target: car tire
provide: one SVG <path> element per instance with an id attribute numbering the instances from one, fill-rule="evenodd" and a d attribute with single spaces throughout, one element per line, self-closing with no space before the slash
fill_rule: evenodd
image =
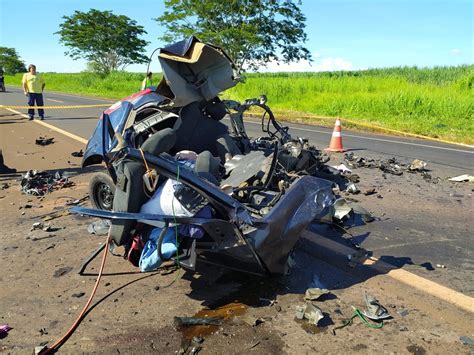
<path id="1" fill-rule="evenodd" d="M 94 208 L 108 211 L 112 210 L 115 191 L 115 185 L 112 179 L 108 174 L 104 173 L 95 173 L 92 177 L 89 183 L 89 196 L 91 203 Z"/>

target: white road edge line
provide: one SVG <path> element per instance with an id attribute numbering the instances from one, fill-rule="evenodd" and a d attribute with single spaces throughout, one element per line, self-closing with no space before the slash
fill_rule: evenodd
<path id="1" fill-rule="evenodd" d="M 64 103 L 64 101 L 57 100 L 48 98 L 45 99 L 47 100 L 60 103 Z"/>
<path id="2" fill-rule="evenodd" d="M 42 125 L 48 128 L 64 135 L 75 140 L 80 142 L 84 144 L 88 144 L 88 140 L 61 129 L 52 125 L 39 120 L 34 120 L 34 122 Z M 28 119 L 30 117 L 29 116 L 18 111 L 8 108 L 5 109 L 8 110 L 23 117 Z M 0 107 L 2 106 L 1 104 Z"/>
<path id="3" fill-rule="evenodd" d="M 452 151 L 464 153 L 474 154 L 474 151 L 469 151 L 451 148 L 435 146 L 426 144 L 415 143 L 398 141 L 396 140 L 385 139 L 379 138 L 367 137 L 355 135 L 343 133 L 343 138 L 344 136 L 361 139 L 370 140 L 400 144 L 416 146 L 436 149 Z M 323 133 L 329 135 L 333 132 L 328 132 L 315 129 L 300 128 L 290 125 L 290 129 L 296 130 L 312 132 Z M 262 125 L 256 122 L 247 121 L 245 122 L 257 125 Z"/>

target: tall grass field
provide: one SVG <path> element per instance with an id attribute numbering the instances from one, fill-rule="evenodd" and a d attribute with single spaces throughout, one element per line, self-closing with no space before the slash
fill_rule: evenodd
<path id="1" fill-rule="evenodd" d="M 313 73 L 282 73 L 246 74 L 244 82 L 225 92 L 222 97 L 241 100 L 265 94 L 268 98 L 268 104 L 275 112 L 280 120 L 284 120 L 331 125 L 331 120 L 319 118 L 317 116 L 342 117 L 344 126 L 344 118 L 354 122 L 470 144 L 474 144 L 474 64 L 465 66 L 425 68 L 407 67 L 353 71 Z M 144 74 L 121 72 L 115 72 L 104 78 L 92 73 L 62 74 L 56 73 L 43 73 L 49 90 L 83 94 L 118 99 L 138 91 Z M 22 75 L 6 76 L 6 85 L 20 85 Z M 158 83 L 158 78 L 154 78 L 154 84 Z"/>

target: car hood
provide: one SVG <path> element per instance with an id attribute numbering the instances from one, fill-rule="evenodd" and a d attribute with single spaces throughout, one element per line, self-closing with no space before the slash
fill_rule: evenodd
<path id="1" fill-rule="evenodd" d="M 163 72 L 163 77 L 156 90 L 157 93 L 170 99 L 175 107 L 182 107 L 197 101 L 209 101 L 225 90 L 236 85 L 240 78 L 234 63 L 221 48 L 204 43 L 192 36 L 186 39 L 170 45 L 161 49 L 158 56 Z"/>

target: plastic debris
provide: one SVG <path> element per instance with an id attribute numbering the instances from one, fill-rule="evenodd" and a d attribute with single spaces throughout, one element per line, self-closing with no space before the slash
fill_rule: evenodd
<path id="1" fill-rule="evenodd" d="M 318 325 L 319 321 L 324 317 L 322 310 L 318 307 L 314 305 L 310 302 L 306 302 L 306 304 L 297 306 L 295 316 L 296 318 L 301 320 L 306 319 L 310 323 L 316 325 Z"/>
<path id="2" fill-rule="evenodd" d="M 474 182 L 474 176 L 466 174 L 462 174 L 464 175 L 461 175 L 447 179 L 450 181 L 461 182 Z"/>
<path id="3" fill-rule="evenodd" d="M 60 189 L 65 187 L 69 187 L 75 185 L 68 178 L 61 175 L 61 173 L 57 172 L 53 175 L 47 172 L 35 170 L 30 170 L 22 176 L 20 191 L 21 190 L 23 193 L 38 196 L 43 196 L 52 191 L 56 189 Z"/>
<path id="4" fill-rule="evenodd" d="M 437 269 L 438 268 L 442 268 L 443 269 L 447 267 L 443 264 L 436 264 Z"/>
<path id="5" fill-rule="evenodd" d="M 351 173 L 352 171 L 352 170 L 348 168 L 345 164 L 339 164 L 341 165 L 333 166 L 332 167 L 340 171 L 344 174 L 345 173 Z"/>
<path id="6" fill-rule="evenodd" d="M 474 340 L 471 338 L 467 336 L 461 336 L 460 339 L 461 342 L 466 345 L 474 346 Z"/>
<path id="7" fill-rule="evenodd" d="M 369 294 L 365 293 L 364 297 L 366 303 L 367 309 L 362 312 L 367 318 L 374 320 L 382 320 L 390 317 L 390 316 L 386 308 L 382 306 L 376 298 Z"/>
<path id="8" fill-rule="evenodd" d="M 325 289 L 317 288 L 308 288 L 305 293 L 304 299 L 307 301 L 312 301 L 317 300 L 322 296 L 329 293 L 329 290 Z"/>
<path id="9" fill-rule="evenodd" d="M 7 324 L 3 324 L 1 325 L 0 326 L 0 335 L 4 335 L 8 333 L 12 328 Z"/>
<path id="10" fill-rule="evenodd" d="M 54 143 L 54 137 L 48 138 L 40 136 L 40 137 L 35 140 L 35 144 L 38 145 L 44 146 L 49 145 Z"/>
<path id="11" fill-rule="evenodd" d="M 337 199 L 331 207 L 332 209 L 332 214 L 336 219 L 341 220 L 350 214 L 352 210 L 352 207 L 347 203 L 345 199 L 341 198 Z"/>

